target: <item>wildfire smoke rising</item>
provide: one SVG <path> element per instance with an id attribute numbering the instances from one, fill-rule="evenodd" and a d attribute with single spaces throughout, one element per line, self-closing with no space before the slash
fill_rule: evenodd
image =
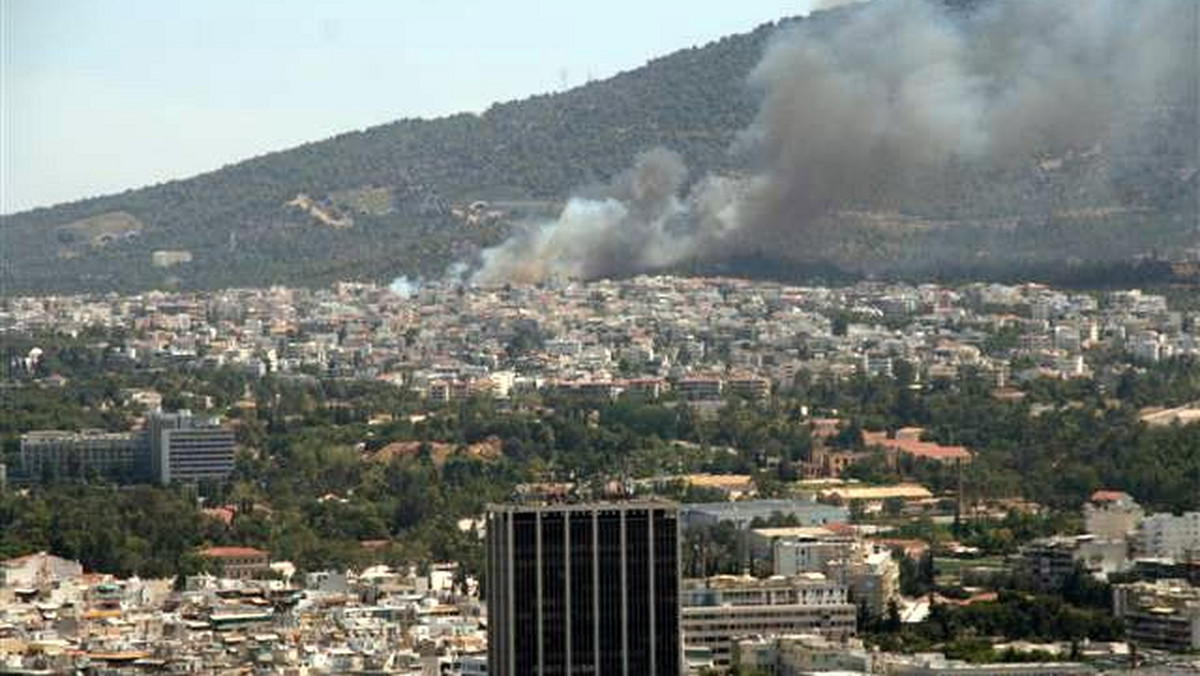
<path id="1" fill-rule="evenodd" d="M 535 283 L 554 278 L 586 279 L 630 274 L 665 267 L 705 251 L 739 223 L 736 197 L 740 192 L 737 182 L 713 176 L 695 185 L 687 195 L 681 193 L 688 171 L 679 155 L 660 147 L 642 153 L 631 168 L 619 175 L 599 196 L 570 198 L 557 220 L 525 228 L 497 247 L 481 252 L 482 266 L 474 273 L 473 281 L 486 284 L 502 282 Z"/>
<path id="2" fill-rule="evenodd" d="M 706 177 L 685 190 L 687 170 L 679 156 L 661 148 L 644 153 L 599 195 L 571 198 L 557 220 L 525 227 L 501 245 L 483 252 L 470 280 L 477 283 L 536 282 L 565 277 L 587 279 L 654 271 L 688 259 L 718 260 L 753 247 L 802 246 L 815 223 L 835 209 L 854 207 L 886 207 L 920 194 L 924 186 L 949 183 L 963 164 L 1000 172 L 1032 162 L 1035 157 L 1104 146 L 1125 148 L 1140 142 L 1143 120 L 1127 113 L 1128 106 L 1152 103 L 1187 79 L 1200 77 L 1194 55 L 1197 26 L 1189 19 L 1188 0 L 993 0 L 971 14 L 949 12 L 933 0 L 879 0 L 844 10 L 833 20 L 803 21 L 778 32 L 749 79 L 762 97 L 754 123 L 741 133 L 732 151 L 745 155 L 751 167 L 749 178 Z"/>

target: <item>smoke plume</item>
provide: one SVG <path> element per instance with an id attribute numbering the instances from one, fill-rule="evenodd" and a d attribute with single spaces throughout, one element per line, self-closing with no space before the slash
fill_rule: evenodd
<path id="1" fill-rule="evenodd" d="M 1197 79 L 1195 16 L 1189 0 L 993 0 L 970 12 L 947 10 L 945 3 L 928 0 L 878 0 L 829 15 L 801 21 L 779 30 L 749 78 L 762 100 L 753 124 L 741 133 L 733 150 L 749 162 L 749 178 L 707 177 L 685 190 L 686 167 L 676 154 L 658 148 L 642 155 L 598 197 L 570 199 L 557 221 L 526 227 L 501 246 L 485 251 L 473 282 L 537 282 L 556 277 L 595 278 L 652 271 L 689 259 L 715 260 L 749 250 L 801 250 L 822 238 L 841 209 L 906 210 L 960 181 L 960 174 L 1009 177 L 1030 168 L 1036 159 L 1103 149 L 1119 161 L 1136 162 L 1150 154 L 1143 146 L 1157 114 L 1178 88 Z M 958 195 L 964 204 L 987 199 L 988 185 Z"/>
<path id="2" fill-rule="evenodd" d="M 810 0 L 809 4 L 810 12 L 820 11 L 832 9 L 846 5 L 853 4 L 857 4 L 861 2 L 865 2 L 868 0 Z"/>
<path id="3" fill-rule="evenodd" d="M 406 275 L 402 275 L 391 282 L 389 286 L 389 290 L 396 295 L 406 299 L 416 296 L 421 287 L 421 283 L 419 279 L 411 278 Z"/>
<path id="4" fill-rule="evenodd" d="M 681 192 L 688 172 L 678 154 L 660 147 L 641 154 L 630 169 L 621 174 L 597 196 L 571 198 L 555 222 L 527 226 L 500 246 L 482 252 L 482 265 L 471 281 L 484 284 L 503 282 L 535 283 L 553 279 L 584 279 L 619 276 L 665 267 L 695 255 L 736 223 L 736 217 L 728 209 L 734 196 L 730 180 L 713 178 L 698 183 L 686 196 Z"/>

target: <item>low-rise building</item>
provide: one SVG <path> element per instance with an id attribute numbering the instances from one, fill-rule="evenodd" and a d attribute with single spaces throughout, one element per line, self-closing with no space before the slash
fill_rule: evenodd
<path id="1" fill-rule="evenodd" d="M 753 476 L 746 474 L 717 474 L 698 473 L 683 476 L 682 480 L 692 487 L 718 491 L 730 500 L 737 500 L 741 498 L 754 495 L 757 491 Z"/>
<path id="2" fill-rule="evenodd" d="M 869 651 L 857 640 L 835 642 L 820 636 L 796 635 L 792 636 L 758 637 L 737 642 L 738 667 L 748 672 L 770 674 L 774 676 L 809 676 L 815 674 L 861 675 L 874 674 L 913 676 L 1071 676 L 1094 673 L 1094 668 L 1077 662 L 972 663 L 947 658 L 943 653 L 923 653 L 914 655 Z"/>
<path id="3" fill-rule="evenodd" d="M 747 374 L 738 374 L 726 378 L 724 385 L 724 392 L 736 396 L 753 401 L 759 401 L 767 399 L 771 393 L 771 387 L 770 380 L 764 377 Z"/>
<path id="4" fill-rule="evenodd" d="M 20 439 L 19 461 L 22 474 L 34 482 L 45 477 L 85 477 L 93 474 L 113 479 L 136 479 L 146 474 L 149 449 L 144 436 L 138 433 L 113 433 L 100 430 L 68 431 L 47 430 L 25 433 Z"/>
<path id="5" fill-rule="evenodd" d="M 1041 538 L 1023 546 L 1014 561 L 1016 572 L 1032 582 L 1037 589 L 1050 590 L 1059 588 L 1067 577 L 1075 570 L 1077 547 L 1074 538 Z"/>
<path id="6" fill-rule="evenodd" d="M 1058 590 L 1067 578 L 1079 567 L 1091 574 L 1103 577 L 1111 574 L 1128 570 L 1132 567 L 1132 560 L 1129 556 L 1129 544 L 1123 539 L 1113 540 L 1098 538 L 1091 535 L 1059 536 L 1037 539 L 1022 547 L 1014 560 L 1014 568 L 1018 574 L 1028 580 L 1038 589 L 1048 591 Z"/>
<path id="7" fill-rule="evenodd" d="M 736 666 L 746 672 L 771 674 L 775 676 L 789 676 L 815 672 L 844 672 L 867 673 L 873 661 L 860 640 L 835 641 L 823 636 L 812 634 L 796 634 L 798 635 L 764 636 L 743 639 L 737 643 Z"/>
<path id="8" fill-rule="evenodd" d="M 822 501 L 839 505 L 849 505 L 856 500 L 869 505 L 874 504 L 882 505 L 883 501 L 891 499 L 896 499 L 904 501 L 919 501 L 932 499 L 933 495 L 927 488 L 918 484 L 906 483 L 887 486 L 868 486 L 852 485 L 836 486 L 822 490 L 819 495 Z"/>
<path id="9" fill-rule="evenodd" d="M 1183 579 L 1195 586 L 1200 586 L 1200 558 L 1182 562 L 1171 559 L 1139 558 L 1134 560 L 1133 571 L 1136 578 L 1140 580 Z"/>
<path id="10" fill-rule="evenodd" d="M 885 432 L 863 432 L 863 442 L 866 447 L 878 447 L 883 449 L 891 466 L 899 467 L 902 459 L 921 460 L 949 464 L 972 462 L 972 454 L 964 446 L 948 446 L 920 440 L 920 436 L 923 431 L 918 427 L 898 431 L 892 438 Z"/>
<path id="11" fill-rule="evenodd" d="M 1200 512 L 1188 512 L 1180 515 L 1165 513 L 1153 514 L 1142 520 L 1137 539 L 1137 549 L 1140 556 L 1181 561 L 1200 560 Z"/>
<path id="12" fill-rule="evenodd" d="M 1200 589 L 1183 580 L 1160 580 L 1152 582 L 1141 582 L 1117 585 L 1113 592 L 1113 609 L 1116 616 L 1124 621 L 1128 640 L 1140 646 L 1173 651 L 1186 651 L 1200 649 Z"/>
<path id="13" fill-rule="evenodd" d="M 853 537 L 815 534 L 803 534 L 790 537 L 785 537 L 774 540 L 772 556 L 773 572 L 778 575 L 793 575 L 805 572 L 825 572 L 831 567 L 850 558 L 855 545 Z"/>
<path id="14" fill-rule="evenodd" d="M 774 517 L 793 518 L 802 526 L 819 526 L 832 523 L 845 523 L 848 519 L 848 511 L 843 507 L 824 504 L 812 500 L 764 499 L 689 504 L 681 506 L 681 515 L 684 527 L 709 526 L 724 522 L 734 523 L 738 528 L 748 528 L 756 520 L 766 520 Z"/>
<path id="15" fill-rule="evenodd" d="M 679 379 L 674 383 L 674 388 L 681 398 L 694 401 L 699 400 L 715 400 L 721 398 L 723 390 L 723 381 L 718 377 L 693 376 Z"/>
<path id="16" fill-rule="evenodd" d="M 75 432 L 49 430 L 30 432 L 22 436 L 19 454 L 22 476 L 29 481 L 38 481 L 44 478 L 98 476 L 121 481 L 143 481 L 148 479 L 165 484 L 182 481 L 222 480 L 233 471 L 236 444 L 234 431 L 221 425 L 214 419 L 193 416 L 189 410 L 174 413 L 152 412 L 145 430 L 118 433 L 90 430 Z"/>
<path id="17" fill-rule="evenodd" d="M 949 659 L 939 653 L 907 656 L 891 656 L 886 659 L 886 664 L 880 667 L 880 673 L 886 673 L 890 676 L 1072 676 L 1096 673 L 1093 668 L 1085 664 L 1074 662 L 1020 663 L 970 663 L 960 660 Z"/>
<path id="18" fill-rule="evenodd" d="M 854 636 L 856 629 L 856 606 L 849 601 L 847 587 L 831 581 L 821 574 L 807 574 L 788 578 L 777 576 L 765 580 L 746 576 L 721 576 L 700 580 L 685 581 L 681 595 L 683 640 L 686 646 L 710 648 L 717 669 L 728 669 L 732 663 L 733 649 L 737 640 L 752 636 L 806 633 L 817 634 L 839 640 Z"/>
<path id="19" fill-rule="evenodd" d="M 757 528 L 751 529 L 747 535 L 747 542 L 749 553 L 755 559 L 766 559 L 772 556 L 778 542 L 790 540 L 808 541 L 823 540 L 834 536 L 834 531 L 828 528 L 820 526 L 781 526 Z M 776 570 L 776 574 L 790 574 L 803 571 L 791 571 L 784 573 Z"/>
<path id="20" fill-rule="evenodd" d="M 1131 496 L 1121 491 L 1099 490 L 1094 492 L 1083 508 L 1085 532 L 1098 538 L 1111 539 L 1128 539 L 1137 531 L 1145 516 L 1143 510 Z"/>
<path id="21" fill-rule="evenodd" d="M 232 579 L 244 579 L 253 578 L 270 570 L 268 552 L 250 547 L 224 546 L 206 548 L 199 552 L 200 556 L 212 563 L 217 574 L 222 577 Z"/>
<path id="22" fill-rule="evenodd" d="M 83 567 L 79 562 L 52 555 L 44 551 L 32 554 L 0 561 L 0 588 L 25 588 L 32 589 L 54 584 L 66 580 L 78 578 L 83 575 Z"/>
<path id="23" fill-rule="evenodd" d="M 898 601 L 900 597 L 899 578 L 900 572 L 899 563 L 893 558 L 889 548 L 881 546 L 873 546 L 865 543 L 855 551 L 850 560 L 831 569 L 833 575 L 840 576 L 840 580 L 848 587 L 851 601 L 864 610 L 868 617 L 875 618 L 883 617 L 888 611 L 891 604 Z"/>
<path id="24" fill-rule="evenodd" d="M 899 563 L 893 558 L 891 547 L 863 540 L 840 529 L 836 531 L 823 528 L 769 528 L 751 530 L 749 539 L 751 555 L 758 557 L 765 550 L 771 557 L 771 569 L 776 576 L 786 576 L 819 573 L 846 586 L 849 592 L 849 599 L 869 617 L 883 617 L 891 604 L 899 601 Z"/>

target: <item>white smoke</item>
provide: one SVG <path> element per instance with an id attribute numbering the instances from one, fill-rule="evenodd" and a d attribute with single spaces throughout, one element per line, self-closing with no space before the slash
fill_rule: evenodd
<path id="1" fill-rule="evenodd" d="M 809 0 L 809 7 L 810 13 L 812 12 L 828 10 L 852 4 L 860 4 L 868 0 Z"/>
<path id="2" fill-rule="evenodd" d="M 394 279 L 389 285 L 389 290 L 393 293 L 403 298 L 410 298 L 415 296 L 419 292 L 422 285 L 421 280 L 414 278 L 410 278 L 405 275 Z"/>
<path id="3" fill-rule="evenodd" d="M 789 253 L 814 244 L 816 224 L 843 208 L 898 209 L 958 180 L 958 168 L 971 165 L 981 176 L 1030 165 L 1034 156 L 1137 143 L 1145 121 L 1127 114 L 1127 108 L 1153 108 L 1171 88 L 1197 76 L 1192 0 L 992 0 L 971 13 L 948 12 L 943 3 L 926 0 L 878 0 L 826 17 L 801 21 L 777 33 L 749 80 L 763 98 L 754 123 L 740 135 L 735 149 L 751 159 L 750 178 L 705 177 L 685 192 L 686 169 L 678 155 L 659 148 L 644 154 L 598 198 L 571 198 L 557 220 L 525 227 L 501 245 L 483 252 L 473 283 L 539 282 L 558 277 L 593 278 L 661 269 L 689 259 L 718 260 L 750 249 Z"/>
<path id="4" fill-rule="evenodd" d="M 582 279 L 622 275 L 662 268 L 695 255 L 704 246 L 708 246 L 736 223 L 734 181 L 714 178 L 698 183 L 687 196 L 680 193 L 688 172 L 679 155 L 659 147 L 641 154 L 631 169 L 620 175 L 598 197 L 570 199 L 556 221 L 527 225 L 502 244 L 481 253 L 482 265 L 470 281 L 484 285 L 503 282 L 534 283 L 557 279 Z"/>

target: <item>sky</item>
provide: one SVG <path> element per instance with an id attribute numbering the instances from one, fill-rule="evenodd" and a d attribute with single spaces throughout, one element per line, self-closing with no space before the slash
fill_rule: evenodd
<path id="1" fill-rule="evenodd" d="M 491 103 L 563 89 L 639 66 L 651 58 L 808 10 L 810 0 L 754 0 L 750 2 L 698 2 L 694 0 L 610 0 L 600 3 L 499 0 L 0 0 L 0 213 L 10 213 L 185 177 L 267 152 L 406 117 L 431 117 L 463 111 L 483 112 Z"/>

